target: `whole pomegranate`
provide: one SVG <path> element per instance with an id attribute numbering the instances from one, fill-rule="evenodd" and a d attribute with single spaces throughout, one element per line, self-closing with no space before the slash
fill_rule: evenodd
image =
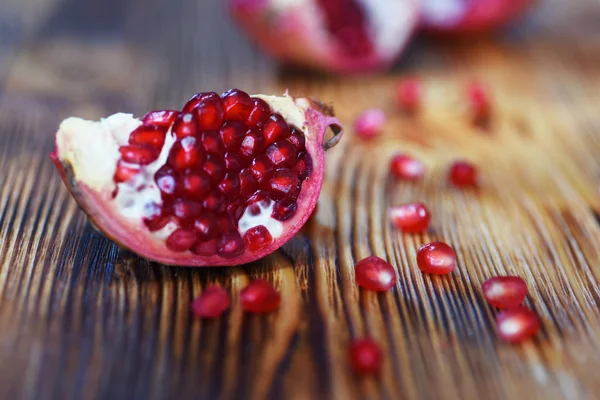
<path id="1" fill-rule="evenodd" d="M 496 29 L 509 23 L 521 15 L 535 0 L 422 0 L 421 23 L 425 29 L 432 32 L 462 34 L 485 32 Z"/>
<path id="2" fill-rule="evenodd" d="M 384 69 L 393 63 L 404 47 L 418 22 L 418 0 L 228 0 L 232 14 L 246 33 L 263 49 L 276 58 L 286 63 L 300 65 L 337 73 L 350 73 L 365 72 Z"/>
<path id="3" fill-rule="evenodd" d="M 342 135 L 342 125 L 331 114 L 330 109 L 311 99 L 260 95 L 251 96 L 234 88 L 220 96 L 215 93 L 200 93 L 191 98 L 182 111 L 168 110 L 152 111 L 140 120 L 129 114 L 116 114 L 96 122 L 72 117 L 63 121 L 56 135 L 56 150 L 51 156 L 68 188 L 95 225 L 114 241 L 146 258 L 170 265 L 193 266 L 235 265 L 250 262 L 273 252 L 291 238 L 302 226 L 315 208 L 323 180 L 324 151 L 337 144 Z M 335 134 L 328 142 L 323 143 L 325 132 L 330 126 Z"/>

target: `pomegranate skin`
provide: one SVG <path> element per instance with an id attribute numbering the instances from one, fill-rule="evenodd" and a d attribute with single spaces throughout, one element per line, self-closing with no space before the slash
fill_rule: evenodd
<path id="1" fill-rule="evenodd" d="M 263 50 L 276 59 L 284 63 L 301 66 L 333 73 L 352 74 L 379 71 L 389 68 L 403 50 L 418 24 L 420 0 L 384 0 L 375 2 L 354 0 L 347 0 L 342 4 L 327 4 L 329 9 L 337 7 L 334 11 L 340 13 L 348 12 L 349 4 L 359 9 L 365 25 L 362 33 L 368 37 L 368 42 L 363 45 L 371 50 L 357 55 L 347 51 L 350 41 L 327 29 L 330 17 L 324 6 L 328 0 L 279 1 L 275 0 L 228 0 L 230 12 L 243 31 Z M 347 19 L 348 14 L 338 15 L 338 23 Z M 350 25 L 351 32 L 358 28 L 354 25 Z"/>
<path id="2" fill-rule="evenodd" d="M 283 105 L 293 108 L 284 112 L 302 119 L 302 130 L 307 137 L 306 144 L 306 153 L 312 157 L 312 173 L 307 177 L 297 198 L 298 210 L 282 223 L 283 230 L 267 245 L 255 251 L 228 249 L 227 257 L 205 251 L 209 248 L 209 242 L 195 254 L 190 251 L 175 251 L 166 246 L 165 237 L 159 237 L 145 225 L 142 219 L 126 219 L 114 203 L 116 190 L 112 175 L 108 179 L 113 183 L 112 187 L 100 187 L 82 179 L 82 170 L 71 161 L 84 159 L 85 157 L 66 158 L 72 149 L 67 149 L 77 138 L 80 131 L 74 130 L 60 140 L 59 135 L 63 126 L 68 120 L 63 121 L 57 133 L 57 148 L 50 156 L 66 186 L 84 212 L 88 215 L 90 222 L 115 243 L 136 253 L 144 258 L 168 265 L 200 267 L 205 266 L 229 266 L 245 264 L 261 258 L 275 251 L 289 240 L 306 223 L 317 203 L 319 194 L 323 183 L 325 150 L 336 145 L 344 132 L 340 122 L 332 116 L 332 110 L 313 100 L 302 98 L 294 98 L 287 95 L 283 97 L 261 96 L 269 101 L 272 107 Z M 126 114 L 117 114 L 126 120 L 127 132 L 131 133 L 142 122 Z M 102 123 L 70 118 L 71 122 L 78 127 Z M 323 141 L 325 133 L 329 127 L 334 131 L 334 137 L 325 143 Z M 103 121 L 109 121 L 111 116 Z"/>

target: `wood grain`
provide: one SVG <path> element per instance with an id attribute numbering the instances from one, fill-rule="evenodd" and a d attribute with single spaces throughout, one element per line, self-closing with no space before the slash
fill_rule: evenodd
<path id="1" fill-rule="evenodd" d="M 218 0 L 141 1 L 19 0 L 0 4 L 0 45 L 0 399 L 143 399 L 147 398 L 222 399 L 341 399 L 376 398 L 399 399 L 586 399 L 597 398 L 600 387 L 600 228 L 599 224 L 600 144 L 600 32 L 596 29 L 600 8 L 594 0 L 571 2 L 545 1 L 524 24 L 493 40 L 441 43 L 419 39 L 393 73 L 377 77 L 335 78 L 279 70 L 234 30 Z M 117 247 L 93 230 L 64 188 L 47 157 L 53 146 L 53 132 L 61 119 L 69 115 L 97 118 L 122 109 L 139 115 L 149 108 L 177 107 L 198 90 L 223 90 L 233 85 L 254 92 L 290 92 L 334 102 L 340 119 L 350 128 L 342 144 L 328 154 L 326 179 L 316 218 L 282 250 L 252 265 L 219 269 L 171 268 L 147 262 Z M 486 278 L 509 273 L 523 276 L 531 291 L 526 303 L 540 315 L 543 329 L 536 339 L 519 346 L 505 345 L 494 336 L 494 310 L 486 305 L 479 288 Z M 371 253 L 388 259 L 397 269 L 400 279 L 394 291 L 378 294 L 359 290 L 354 282 L 353 264 Z M 358 379 L 348 368 L 346 349 L 350 338 L 372 336 L 384 346 L 386 356 L 381 378 Z M 270 280 L 284 295 L 280 312 L 266 316 L 243 315 L 236 301 L 240 289 L 257 276 Z M 388 205 L 414 200 L 425 201 L 434 215 L 431 229 L 424 235 L 403 235 L 390 228 L 385 217 Z M 421 275 L 414 262 L 417 246 L 437 239 L 449 242 L 458 252 L 459 268 L 447 278 Z M 232 292 L 234 307 L 219 321 L 197 321 L 189 314 L 189 302 L 215 281 Z M 414 118 L 398 114 L 391 103 L 394 82 L 405 73 L 418 73 L 427 85 L 425 108 Z M 475 77 L 485 83 L 493 94 L 495 116 L 488 131 L 469 125 L 463 98 L 465 84 Z M 388 175 L 387 160 L 396 151 L 412 153 L 427 163 L 427 178 L 416 184 L 394 183 Z M 390 116 L 383 138 L 363 144 L 352 137 L 351 122 L 359 111 L 379 106 Z M 447 163 L 456 157 L 472 160 L 481 168 L 482 184 L 479 190 L 458 191 L 444 184 Z"/>

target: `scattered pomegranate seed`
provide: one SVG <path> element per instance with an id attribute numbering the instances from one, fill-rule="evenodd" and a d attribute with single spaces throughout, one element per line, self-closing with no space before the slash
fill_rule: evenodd
<path id="1" fill-rule="evenodd" d="M 502 311 L 498 315 L 496 319 L 496 329 L 501 339 L 508 342 L 515 343 L 523 341 L 533 336 L 539 331 L 540 323 L 536 314 L 532 311 L 526 308 L 521 307 Z"/>
<path id="2" fill-rule="evenodd" d="M 484 124 L 488 123 L 491 116 L 491 106 L 489 93 L 485 87 L 478 82 L 471 82 L 468 87 L 468 98 L 473 120 L 475 124 Z"/>
<path id="3" fill-rule="evenodd" d="M 256 313 L 265 313 L 272 312 L 278 309 L 280 305 L 281 297 L 278 291 L 273 288 L 268 282 L 262 279 L 256 279 L 249 284 L 246 288 L 241 291 L 240 296 L 241 306 L 244 311 Z"/>
<path id="4" fill-rule="evenodd" d="M 363 375 L 374 375 L 378 374 L 381 368 L 383 354 L 378 344 L 373 339 L 367 338 L 355 340 L 349 345 L 349 358 L 352 369 L 357 373 Z"/>
<path id="5" fill-rule="evenodd" d="M 398 85 L 396 89 L 396 99 L 399 107 L 404 111 L 410 113 L 414 113 L 420 105 L 421 97 L 421 84 L 420 80 L 414 77 L 410 77 L 402 80 Z"/>
<path id="6" fill-rule="evenodd" d="M 524 280 L 519 277 L 513 276 L 503 276 L 501 277 L 494 277 L 486 280 L 482 286 L 484 296 L 491 305 L 498 308 L 514 308 L 520 306 L 523 302 L 527 293 L 527 286 Z"/>
<path id="7" fill-rule="evenodd" d="M 398 154 L 393 157 L 390 164 L 390 170 L 395 179 L 401 180 L 414 181 L 421 179 L 424 175 L 425 169 L 424 165 L 418 160 L 410 156 L 402 154 Z"/>
<path id="8" fill-rule="evenodd" d="M 431 218 L 430 213 L 423 203 L 411 203 L 390 207 L 388 211 L 389 216 L 394 226 L 401 231 L 408 233 L 420 233 L 426 231 L 429 225 Z"/>
<path id="9" fill-rule="evenodd" d="M 386 121 L 386 117 L 382 110 L 376 109 L 372 109 L 363 112 L 355 121 L 354 125 L 355 131 L 358 136 L 363 139 L 370 139 L 381 134 Z"/>
<path id="10" fill-rule="evenodd" d="M 196 316 L 200 318 L 218 318 L 230 307 L 230 298 L 228 292 L 220 286 L 210 286 L 205 289 L 200 296 L 197 297 L 191 304 L 191 309 Z"/>
<path id="11" fill-rule="evenodd" d="M 460 187 L 471 187 L 477 185 L 478 175 L 476 167 L 470 163 L 465 161 L 455 161 L 451 166 L 449 172 L 449 179 L 451 183 L 455 186 Z"/>
<path id="12" fill-rule="evenodd" d="M 392 288 L 396 284 L 397 278 L 396 273 L 392 265 L 386 261 L 376 256 L 370 256 L 358 262 L 355 267 L 355 278 L 358 285 L 365 289 L 377 291 L 386 291 Z"/>
<path id="13" fill-rule="evenodd" d="M 433 243 L 426 244 L 420 247 L 417 253 L 417 262 L 418 266 L 422 272 L 434 274 L 447 274 L 453 271 L 456 266 L 456 255 L 453 249 L 445 243 L 441 242 L 431 242 Z"/>

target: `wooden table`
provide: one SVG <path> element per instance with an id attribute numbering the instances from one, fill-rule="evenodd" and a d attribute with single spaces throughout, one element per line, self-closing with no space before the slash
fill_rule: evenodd
<path id="1" fill-rule="evenodd" d="M 322 399 L 386 398 L 391 399 L 590 399 L 600 397 L 600 237 L 598 188 L 600 183 L 600 8 L 597 1 L 541 1 L 539 8 L 525 23 L 497 39 L 443 44 L 419 40 L 408 52 L 395 73 L 363 78 L 328 78 L 278 70 L 275 64 L 257 52 L 230 24 L 219 0 L 103 0 L 3 0 L 0 5 L 0 399 L 217 399 Z M 150 108 L 179 107 L 193 92 L 226 89 L 233 85 L 254 92 L 281 92 L 285 89 L 333 102 L 346 125 L 365 107 L 382 107 L 391 118 L 383 137 L 367 145 L 356 141 L 350 128 L 342 146 L 329 153 L 327 176 L 316 220 L 277 253 L 251 265 L 220 269 L 169 268 L 142 260 L 96 233 L 64 188 L 48 157 L 59 121 L 71 114 L 95 119 L 123 109 L 139 115 Z M 485 278 L 509 273 L 521 275 L 531 288 L 527 302 L 539 315 L 544 327 L 535 339 L 516 347 L 499 342 L 494 333 L 494 311 L 485 303 L 480 288 Z M 203 322 L 190 317 L 189 303 L 208 283 L 218 282 L 230 290 L 236 300 L 238 291 L 256 276 L 268 279 L 284 294 L 280 312 L 266 316 L 245 316 L 237 304 L 221 320 Z M 372 253 L 390 259 L 401 277 L 395 290 L 382 294 L 358 290 L 353 278 L 354 262 Z M 348 368 L 346 348 L 350 338 L 369 335 L 385 348 L 385 362 L 380 379 L 357 379 Z M 433 212 L 432 230 L 424 235 L 402 235 L 389 228 L 385 215 L 387 205 L 412 200 L 425 201 Z M 422 275 L 414 265 L 417 246 L 436 239 L 448 241 L 458 252 L 459 267 L 448 277 Z M 395 112 L 391 99 L 394 81 L 409 71 L 420 74 L 428 88 L 423 112 L 413 119 Z M 495 117 L 489 131 L 471 127 L 464 111 L 464 86 L 473 77 L 487 84 L 493 96 Z M 428 176 L 418 184 L 394 184 L 387 175 L 387 160 L 395 150 L 412 153 L 427 162 Z M 447 163 L 457 157 L 473 160 L 481 168 L 482 184 L 478 191 L 450 189 L 444 182 Z"/>

